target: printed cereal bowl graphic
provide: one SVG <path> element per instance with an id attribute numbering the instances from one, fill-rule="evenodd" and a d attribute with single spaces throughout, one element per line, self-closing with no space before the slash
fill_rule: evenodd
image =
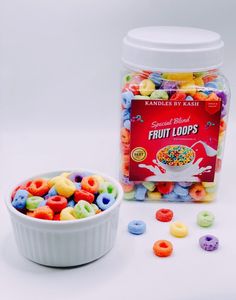
<path id="1" fill-rule="evenodd" d="M 180 172 L 187 169 L 188 168 L 192 165 L 195 159 L 195 151 L 191 148 L 185 145 L 169 145 L 160 149 L 157 153 L 156 157 L 159 164 L 165 169 L 172 172 Z"/>

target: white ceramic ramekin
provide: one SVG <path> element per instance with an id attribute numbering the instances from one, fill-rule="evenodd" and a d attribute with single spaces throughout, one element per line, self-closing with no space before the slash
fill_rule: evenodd
<path id="1" fill-rule="evenodd" d="M 71 221 L 51 221 L 38 219 L 30 217 L 19 212 L 11 205 L 11 198 L 10 195 L 6 201 L 7 207 L 11 218 L 14 234 L 19 251 L 25 257 L 30 260 L 43 265 L 58 267 L 67 267 L 81 265 L 95 260 L 101 257 L 109 251 L 113 246 L 116 236 L 120 205 L 123 194 L 122 188 L 116 180 L 99 172 L 87 171 L 92 173 L 101 175 L 107 180 L 113 183 L 116 187 L 118 191 L 118 195 L 115 203 L 110 208 L 103 212 L 94 216 L 82 219 Z M 60 174 L 63 172 L 51 172 L 32 177 L 50 178 Z"/>

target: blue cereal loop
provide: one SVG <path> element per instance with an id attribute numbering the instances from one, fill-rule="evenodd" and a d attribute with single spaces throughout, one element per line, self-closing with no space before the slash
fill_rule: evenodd
<path id="1" fill-rule="evenodd" d="M 130 111 L 128 109 L 124 109 L 122 112 L 122 118 L 123 122 L 127 120 L 130 120 Z"/>
<path id="2" fill-rule="evenodd" d="M 99 194 L 96 200 L 96 203 L 98 207 L 102 210 L 106 210 L 107 209 L 113 205 L 115 201 L 115 199 L 113 195 L 108 193 L 102 193 L 100 194 Z"/>
<path id="3" fill-rule="evenodd" d="M 192 201 L 192 198 L 189 194 L 185 196 L 179 196 L 179 201 L 181 202 L 185 202 Z"/>
<path id="4" fill-rule="evenodd" d="M 76 188 L 76 190 L 81 190 L 81 183 L 79 182 L 74 182 L 74 184 Z"/>
<path id="5" fill-rule="evenodd" d="M 185 187 L 186 188 L 191 186 L 192 184 L 192 182 L 178 182 L 178 183 L 181 187 Z"/>
<path id="6" fill-rule="evenodd" d="M 17 209 L 24 209 L 26 206 L 26 201 L 28 197 L 29 193 L 25 190 L 18 190 L 16 193 L 12 202 L 12 206 Z"/>
<path id="7" fill-rule="evenodd" d="M 73 200 L 69 200 L 67 206 L 68 207 L 72 207 L 73 208 L 76 204 L 76 202 L 72 199 Z"/>
<path id="8" fill-rule="evenodd" d="M 212 82 L 209 82 L 205 84 L 205 87 L 213 89 L 218 89 L 218 87 L 216 83 Z"/>
<path id="9" fill-rule="evenodd" d="M 134 97 L 134 94 L 130 91 L 126 91 L 128 92 L 125 92 L 121 94 L 122 100 L 122 105 L 125 106 L 123 107 L 127 109 L 131 107 L 131 102 Z"/>
<path id="10" fill-rule="evenodd" d="M 125 128 L 130 130 L 131 124 L 130 120 L 125 120 L 123 124 Z"/>
<path id="11" fill-rule="evenodd" d="M 162 196 L 164 200 L 165 199 L 171 201 L 177 201 L 178 200 L 178 196 L 173 190 L 171 193 L 167 194 L 165 194 Z"/>
<path id="12" fill-rule="evenodd" d="M 45 196 L 45 200 L 41 201 L 38 207 L 46 206 L 47 200 Z"/>
<path id="13" fill-rule="evenodd" d="M 145 199 L 145 198 L 147 191 L 146 187 L 145 187 L 142 185 L 138 185 L 136 188 L 135 195 L 135 199 L 139 201 L 144 201 Z"/>
<path id="14" fill-rule="evenodd" d="M 56 189 L 55 191 L 54 185 L 48 192 L 48 194 L 46 194 L 50 197 L 58 195 L 57 194 Z"/>
<path id="15" fill-rule="evenodd" d="M 193 97 L 189 95 L 184 99 L 187 101 L 193 101 Z"/>
<path id="16" fill-rule="evenodd" d="M 161 86 L 162 80 L 161 74 L 157 73 L 151 73 L 148 78 L 149 79 L 155 84 L 156 88 L 159 88 Z"/>
<path id="17" fill-rule="evenodd" d="M 146 230 L 146 226 L 145 222 L 144 222 L 141 220 L 134 220 L 130 222 L 129 221 L 128 228 L 129 233 L 137 235 L 143 234 Z"/>
<path id="18" fill-rule="evenodd" d="M 187 196 L 188 194 L 188 189 L 185 188 L 177 184 L 175 184 L 174 189 L 175 194 L 177 194 L 179 196 Z"/>

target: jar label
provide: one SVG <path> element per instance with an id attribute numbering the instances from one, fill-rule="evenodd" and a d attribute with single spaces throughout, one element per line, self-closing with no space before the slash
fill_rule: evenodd
<path id="1" fill-rule="evenodd" d="M 177 181 L 196 182 L 201 181 L 210 182 L 214 181 L 219 134 L 221 107 L 221 101 L 180 101 L 158 100 L 137 100 L 133 99 L 131 106 L 131 118 L 130 157 L 129 180 L 134 181 Z"/>

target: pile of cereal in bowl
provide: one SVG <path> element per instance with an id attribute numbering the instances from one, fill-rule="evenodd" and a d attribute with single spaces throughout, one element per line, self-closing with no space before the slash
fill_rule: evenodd
<path id="1" fill-rule="evenodd" d="M 193 162 L 194 158 L 195 158 L 195 154 L 193 149 L 186 146 L 180 145 L 168 145 L 160 150 L 159 152 L 158 150 L 157 157 L 158 161 L 166 165 L 173 166 L 183 166 Z"/>
<path id="2" fill-rule="evenodd" d="M 85 172 L 67 172 L 51 178 L 36 178 L 26 182 L 15 188 L 11 196 L 12 202 L 12 206 L 19 211 L 27 216 L 39 219 L 59 221 L 63 221 L 81 219 L 93 216 L 97 214 L 101 213 L 109 208 L 115 203 L 118 192 L 116 186 L 112 183 L 106 180 L 103 176 Z"/>

